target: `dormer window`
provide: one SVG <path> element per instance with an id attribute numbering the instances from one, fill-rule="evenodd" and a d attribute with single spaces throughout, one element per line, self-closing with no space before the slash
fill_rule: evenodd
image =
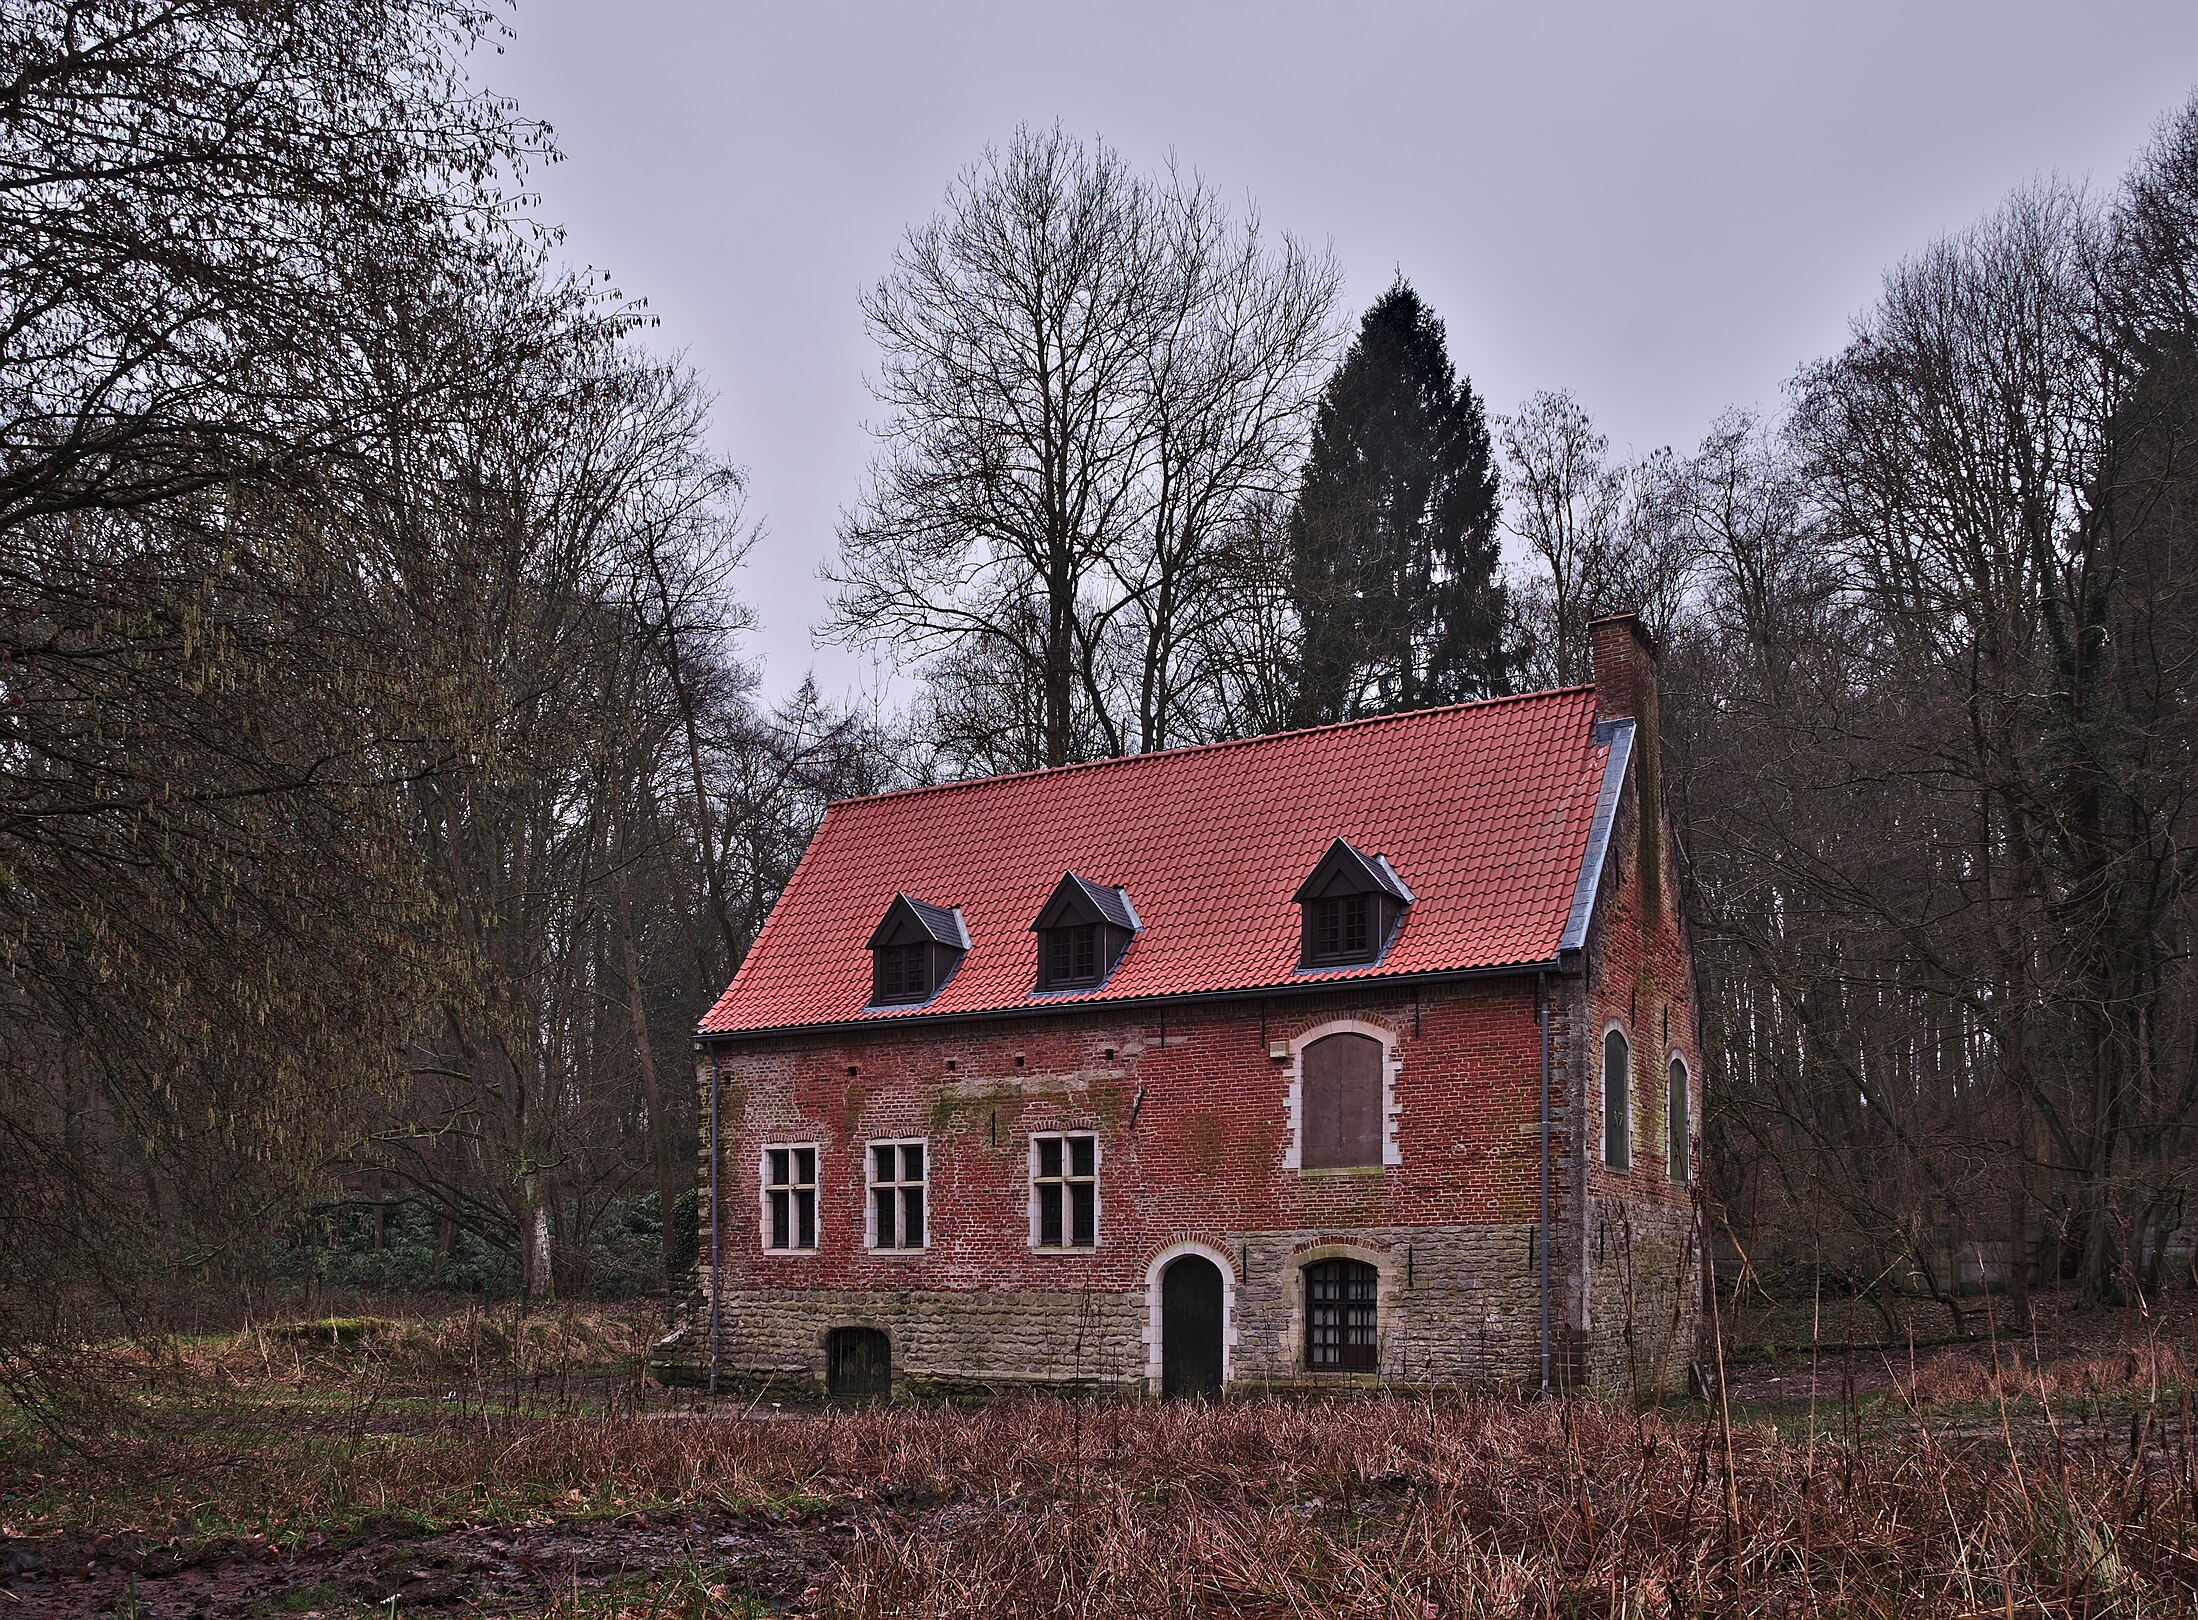
<path id="1" fill-rule="evenodd" d="M 929 1000 L 950 978 L 969 947 L 968 932 L 958 909 L 932 905 L 897 894 L 868 943 L 873 956 L 873 1006 L 918 1004 Z"/>
<path id="2" fill-rule="evenodd" d="M 1069 871 L 1060 881 L 1032 926 L 1039 937 L 1038 992 L 1093 988 L 1107 979 L 1141 925 L 1124 889 L 1091 883 Z"/>
<path id="3" fill-rule="evenodd" d="M 1301 969 L 1321 969 L 1375 962 L 1384 953 L 1413 897 L 1384 856 L 1364 854 L 1338 837 L 1292 897 L 1302 910 Z"/>

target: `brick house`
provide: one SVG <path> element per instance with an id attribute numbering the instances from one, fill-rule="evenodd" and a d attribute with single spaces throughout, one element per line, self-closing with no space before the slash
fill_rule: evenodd
<path id="1" fill-rule="evenodd" d="M 738 974 L 699 1027 L 705 1230 L 692 1297 L 659 1359 L 672 1375 L 752 1388 L 943 1391 L 1048 1383 L 1190 1392 L 1367 1382 L 1640 1388 L 1683 1380 L 1701 1291 L 1691 1191 L 1702 1070 L 1692 963 L 1657 778 L 1656 655 L 1634 616 L 1593 625 L 1593 685 L 845 802 L 831 807 Z"/>

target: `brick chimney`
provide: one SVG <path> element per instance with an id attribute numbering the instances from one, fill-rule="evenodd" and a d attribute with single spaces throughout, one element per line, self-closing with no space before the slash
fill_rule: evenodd
<path id="1" fill-rule="evenodd" d="M 1598 719 L 1636 718 L 1653 727 L 1656 707 L 1657 650 L 1637 612 L 1625 611 L 1599 617 L 1589 623 L 1592 681 L 1597 693 Z"/>
<path id="2" fill-rule="evenodd" d="M 1592 675 L 1596 694 L 1598 720 L 1635 720 L 1633 751 L 1638 808 L 1638 862 L 1645 918 L 1656 918 L 1661 906 L 1661 829 L 1660 752 L 1657 648 L 1637 612 L 1627 611 L 1598 617 L 1589 624 Z"/>

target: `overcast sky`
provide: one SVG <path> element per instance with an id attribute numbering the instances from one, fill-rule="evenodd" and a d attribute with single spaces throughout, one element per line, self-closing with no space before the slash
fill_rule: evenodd
<path id="1" fill-rule="evenodd" d="M 868 462 L 872 353 L 855 305 L 908 225 L 933 213 L 954 173 L 1021 123 L 1060 121 L 1150 167 L 1171 151 L 1267 220 L 1339 255 L 1353 318 L 1400 267 L 1447 323 L 1452 357 L 1496 413 L 1542 388 L 1570 388 L 1621 449 L 1688 446 L 1727 403 L 1772 405 L 1797 364 L 1835 348 L 1888 265 L 2046 172 L 2111 187 L 2156 121 L 2198 84 L 2198 0 L 1641 3 L 1209 4 L 731 3 L 715 0 L 520 0 L 516 42 L 486 68 L 492 85 L 553 126 L 568 160 L 536 177 L 575 260 L 604 268 L 663 318 L 654 340 L 686 354 L 717 395 L 717 445 L 750 473 L 750 511 L 768 530 L 743 579 L 772 691 L 812 669 L 836 695 L 875 684 L 869 660 L 811 642 L 824 597 L 815 573 Z"/>

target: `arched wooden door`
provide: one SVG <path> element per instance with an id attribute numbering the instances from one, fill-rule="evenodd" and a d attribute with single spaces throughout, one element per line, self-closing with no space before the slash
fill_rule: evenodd
<path id="1" fill-rule="evenodd" d="M 1224 1291 L 1221 1271 L 1209 1258 L 1188 1253 L 1169 1263 L 1162 1276 L 1162 1392 L 1165 1397 L 1218 1398 L 1223 1382 Z"/>
<path id="2" fill-rule="evenodd" d="M 885 1333 L 874 1328 L 843 1327 L 832 1330 L 826 1339 L 828 1392 L 835 1397 L 882 1397 L 891 1393 L 890 1345 Z"/>

